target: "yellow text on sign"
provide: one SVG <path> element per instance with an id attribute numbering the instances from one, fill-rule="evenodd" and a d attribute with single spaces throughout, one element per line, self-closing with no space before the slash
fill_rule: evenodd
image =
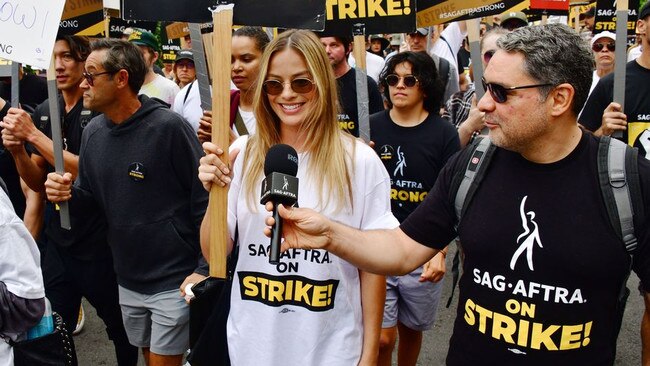
<path id="1" fill-rule="evenodd" d="M 411 0 L 326 0 L 326 12 L 327 20 L 340 19 L 352 19 L 372 17 L 378 17 L 404 15 L 409 15 L 411 12 Z"/>

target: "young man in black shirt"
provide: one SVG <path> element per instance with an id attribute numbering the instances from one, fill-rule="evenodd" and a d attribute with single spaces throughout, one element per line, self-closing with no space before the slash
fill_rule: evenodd
<path id="1" fill-rule="evenodd" d="M 389 109 L 370 116 L 371 139 L 391 178 L 391 206 L 393 214 L 401 223 L 422 202 L 434 184 L 439 173 L 447 161 L 460 147 L 458 135 L 454 126 L 438 115 L 443 94 L 442 85 L 433 60 L 423 52 L 402 52 L 390 58 L 380 76 L 380 81 L 384 86 L 384 94 L 389 103 Z M 399 332 L 398 366 L 416 365 L 419 354 L 423 331 L 430 329 L 433 325 L 442 289 L 442 279 L 445 272 L 445 249 L 422 266 L 403 276 L 387 276 L 386 298 L 380 343 L 379 365 L 391 365 L 393 349 Z"/>
<path id="2" fill-rule="evenodd" d="M 284 248 L 325 249 L 372 273 L 399 274 L 408 273 L 430 259 L 458 234 L 463 245 L 464 258 L 457 315 L 447 357 L 447 365 L 612 365 L 615 360 L 615 350 L 621 312 L 619 295 L 631 267 L 641 279 L 646 304 L 650 299 L 650 234 L 646 221 L 635 223 L 638 244 L 633 261 L 609 220 L 600 189 L 597 170 L 599 139 L 577 127 L 576 118 L 589 92 L 593 64 L 591 52 L 576 32 L 565 25 L 554 24 L 520 28 L 498 39 L 498 48 L 486 69 L 483 80 L 488 91 L 477 105 L 484 112 L 490 138 L 496 147 L 481 183 L 458 223 L 450 188 L 458 156 L 450 159 L 427 198 L 397 229 L 362 232 L 327 220 L 309 209 L 280 207 L 279 212 L 283 219 Z M 638 165 L 645 213 L 650 209 L 650 162 L 639 158 Z M 650 327 L 642 327 L 644 357 L 650 348 Z M 273 224 L 273 217 L 268 217 L 267 225 Z M 650 315 L 647 304 L 645 318 Z"/>
<path id="3" fill-rule="evenodd" d="M 352 50 L 352 41 L 349 37 L 331 36 L 326 37 L 319 37 L 324 47 L 334 71 L 335 76 L 338 84 L 340 109 L 339 114 L 339 124 L 342 130 L 350 132 L 354 136 L 359 137 L 357 97 L 356 74 L 356 70 L 349 65 L 348 60 L 349 55 Z M 383 110 L 383 102 L 377 84 L 371 77 L 367 76 L 369 112 L 369 115 Z"/>

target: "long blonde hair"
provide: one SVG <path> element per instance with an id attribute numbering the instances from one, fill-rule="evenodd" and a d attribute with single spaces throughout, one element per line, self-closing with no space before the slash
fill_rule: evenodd
<path id="1" fill-rule="evenodd" d="M 351 168 L 354 157 L 354 142 L 351 136 L 342 132 L 338 126 L 337 109 L 338 101 L 337 86 L 333 71 L 320 40 L 311 31 L 297 30 L 290 30 L 282 33 L 268 45 L 262 58 L 253 105 L 257 124 L 256 133 L 251 136 L 246 148 L 243 170 L 244 189 L 247 196 L 248 206 L 254 210 L 260 192 L 255 191 L 257 184 L 262 178 L 265 156 L 270 147 L 282 142 L 280 136 L 280 120 L 271 107 L 268 99 L 262 90 L 262 85 L 266 78 L 271 60 L 275 53 L 288 49 L 292 49 L 302 56 L 307 65 L 308 70 L 315 84 L 316 99 L 310 112 L 300 126 L 299 134 L 304 139 L 304 151 L 310 155 L 308 171 L 312 177 L 323 177 L 315 180 L 317 185 L 319 208 L 325 208 L 330 203 L 335 203 L 334 211 L 337 212 L 346 207 L 352 208 Z M 351 146 L 349 154 L 345 145 Z"/>

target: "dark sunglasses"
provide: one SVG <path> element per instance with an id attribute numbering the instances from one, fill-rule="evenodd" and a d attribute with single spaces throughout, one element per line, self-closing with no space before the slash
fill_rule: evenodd
<path id="1" fill-rule="evenodd" d="M 312 80 L 305 78 L 296 78 L 289 82 L 291 88 L 295 93 L 304 94 L 311 92 L 314 88 L 314 83 Z M 263 82 L 263 90 L 266 94 L 273 95 L 278 95 L 282 93 L 284 89 L 286 82 L 282 82 L 278 80 L 271 79 Z"/>
<path id="2" fill-rule="evenodd" d="M 485 64 L 488 64 L 491 59 L 496 51 L 494 50 L 487 50 L 483 55 L 483 60 Z"/>
<path id="3" fill-rule="evenodd" d="M 482 82 L 483 88 L 489 92 L 495 102 L 500 103 L 505 103 L 507 100 L 507 96 L 508 92 L 514 90 L 541 87 L 554 85 L 549 83 L 530 85 L 521 86 L 513 87 L 505 87 L 501 85 L 494 83 L 487 83 L 483 77 Z"/>
<path id="4" fill-rule="evenodd" d="M 596 52 L 601 52 L 605 47 L 609 50 L 607 51 L 614 52 L 615 50 L 615 44 L 614 42 L 610 42 L 608 43 L 594 43 L 592 46 L 592 50 Z"/>
<path id="5" fill-rule="evenodd" d="M 184 67 L 190 69 L 194 69 L 195 67 L 194 62 L 190 61 L 186 61 L 188 62 L 177 62 L 176 65 L 177 68 L 182 68 Z"/>
<path id="6" fill-rule="evenodd" d="M 94 78 L 98 76 L 108 74 L 112 75 L 116 73 L 117 72 L 108 71 L 97 73 L 92 73 L 85 71 L 82 74 L 85 79 L 89 85 L 90 86 L 94 86 Z"/>
<path id="7" fill-rule="evenodd" d="M 411 75 L 407 75 L 403 77 L 401 77 L 395 74 L 390 74 L 385 77 L 386 84 L 389 86 L 394 87 L 398 85 L 400 81 L 402 81 L 405 87 L 413 87 L 418 83 L 418 79 L 415 76 Z"/>

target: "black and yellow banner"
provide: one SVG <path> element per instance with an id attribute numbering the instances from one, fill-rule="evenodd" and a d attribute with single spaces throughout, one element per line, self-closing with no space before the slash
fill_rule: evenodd
<path id="1" fill-rule="evenodd" d="M 103 35 L 105 29 L 104 25 L 103 0 L 66 0 L 62 17 L 59 27 L 59 33 L 71 35 L 89 36 L 90 37 Z"/>
<path id="2" fill-rule="evenodd" d="M 233 25 L 243 25 L 320 30 L 324 29 L 325 2 L 321 0 L 233 0 L 234 5 L 233 14 Z M 122 12 L 124 19 L 133 20 L 168 21 L 175 22 L 204 23 L 212 21 L 212 12 L 208 9 L 216 6 L 217 0 L 192 0 L 189 7 L 188 1 L 168 0 L 122 0 Z"/>
<path id="3" fill-rule="evenodd" d="M 325 0 L 326 12 L 325 34 L 340 35 L 351 35 L 353 30 L 354 25 L 360 23 L 364 24 L 366 34 L 389 33 L 408 33 L 415 30 L 416 4 L 416 0 Z"/>
<path id="4" fill-rule="evenodd" d="M 616 2 L 611 0 L 598 0 L 596 3 L 595 21 L 593 33 L 596 34 L 605 31 L 616 33 Z M 639 0 L 628 0 L 628 19 L 627 23 L 628 35 L 628 47 L 635 43 L 634 42 L 636 23 L 638 16 Z"/>
<path id="5" fill-rule="evenodd" d="M 137 21 L 125 20 L 118 18 L 110 17 L 109 37 L 114 38 L 121 38 L 125 29 L 128 28 L 139 28 L 144 29 L 152 33 L 155 33 L 157 22 L 151 21 Z"/>
<path id="6" fill-rule="evenodd" d="M 288 305 L 298 306 L 316 312 L 321 312 L 330 310 L 334 307 L 335 303 L 336 292 L 339 282 L 338 280 L 331 280 L 319 281 L 296 275 L 280 276 L 274 276 L 266 273 L 254 272 L 243 272 L 238 272 L 240 288 L 240 295 L 243 300 L 259 302 L 274 307 L 278 307 Z"/>
<path id="7" fill-rule="evenodd" d="M 524 2 L 524 0 L 425 0 L 418 0 L 417 27 L 423 27 L 451 22 L 461 20 L 473 19 L 488 16 L 500 14 Z"/>

